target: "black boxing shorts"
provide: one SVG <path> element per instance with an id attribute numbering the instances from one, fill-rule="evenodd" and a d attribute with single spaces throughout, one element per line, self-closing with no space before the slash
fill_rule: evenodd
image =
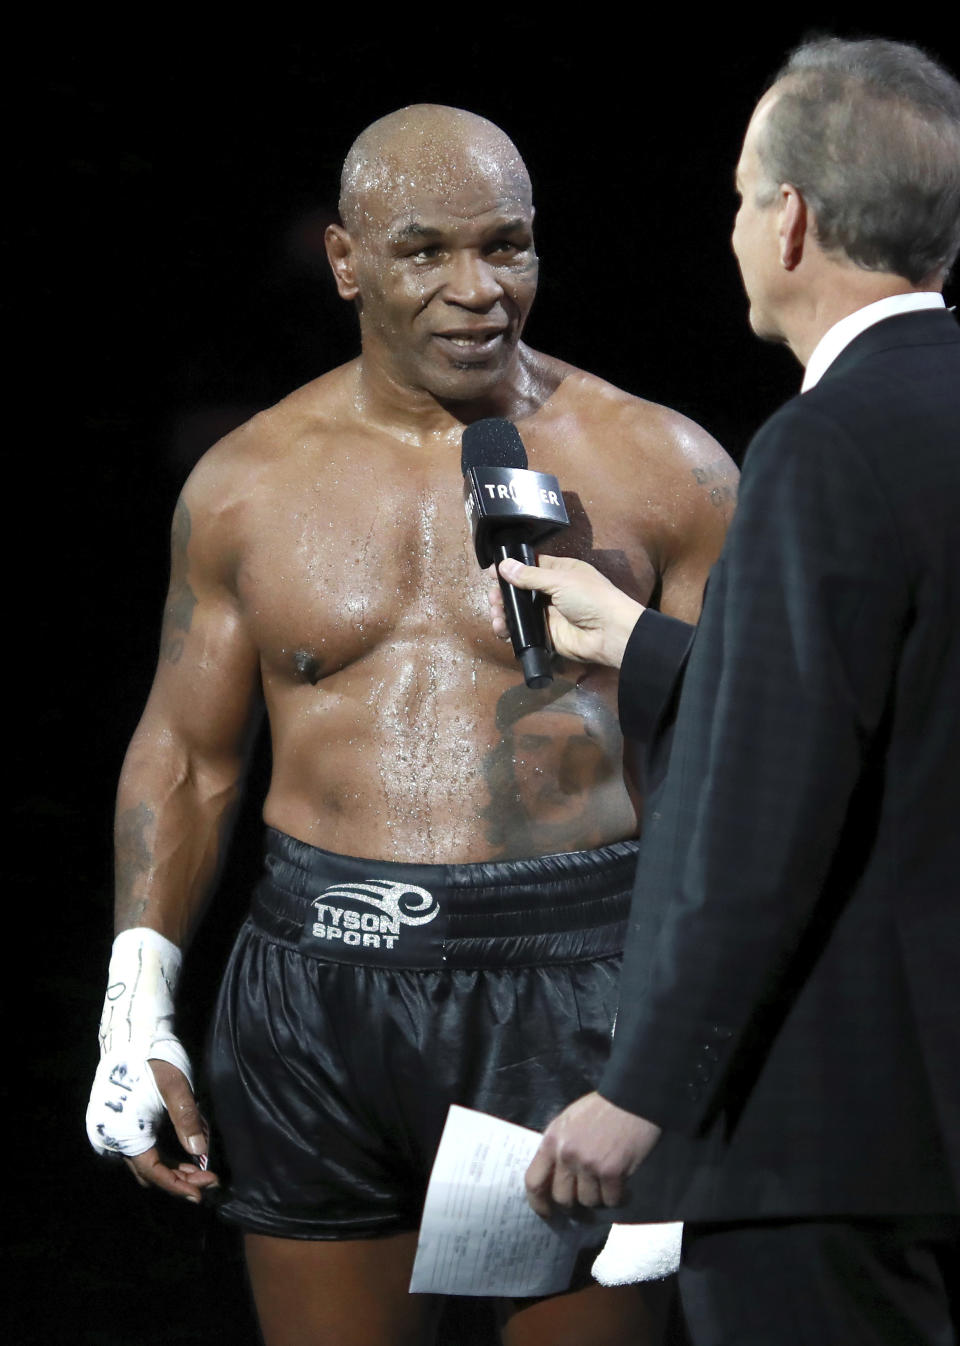
<path id="1" fill-rule="evenodd" d="M 210 1046 L 210 1077 L 217 1125 L 226 1150 L 230 1181 L 220 1211 L 248 1231 L 283 1237 L 314 1239 L 366 1238 L 417 1229 L 432 1163 L 450 1104 L 458 1103 L 540 1130 L 567 1104 L 594 1087 L 608 1054 L 617 1001 L 618 971 L 635 871 L 637 842 L 627 841 L 592 850 L 495 863 L 412 865 L 334 855 L 269 829 L 265 874 L 255 889 L 250 915 L 238 936 L 219 996 Z"/>

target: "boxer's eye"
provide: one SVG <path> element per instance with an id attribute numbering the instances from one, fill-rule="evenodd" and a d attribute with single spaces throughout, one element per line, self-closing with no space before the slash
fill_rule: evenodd
<path id="1" fill-rule="evenodd" d="M 499 259 L 512 259 L 529 251 L 531 244 L 531 240 L 527 238 L 502 238 L 496 240 L 489 245 L 486 250 L 487 255 Z"/>

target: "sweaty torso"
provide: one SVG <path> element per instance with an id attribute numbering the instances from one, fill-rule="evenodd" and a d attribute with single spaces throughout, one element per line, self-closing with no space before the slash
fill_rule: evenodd
<path id="1" fill-rule="evenodd" d="M 616 673 L 558 662 L 554 684 L 545 690 L 527 690 L 509 645 L 493 637 L 487 607 L 488 578 L 477 565 L 463 507 L 458 442 L 410 443 L 362 423 L 350 397 L 356 366 L 346 366 L 300 391 L 246 427 L 239 470 L 244 482 L 236 512 L 236 595 L 242 620 L 258 650 L 273 744 L 273 774 L 264 812 L 267 823 L 304 841 L 344 854 L 435 863 L 518 857 L 593 847 L 637 833 L 636 799 L 626 775 L 616 712 Z M 662 411 L 556 362 L 543 362 L 551 376 L 545 401 L 517 422 L 532 468 L 555 473 L 564 492 L 572 527 L 545 548 L 589 560 L 643 603 L 650 599 L 658 582 L 660 548 L 671 527 L 671 467 L 664 466 Z M 649 419 L 648 446 L 636 428 Z"/>

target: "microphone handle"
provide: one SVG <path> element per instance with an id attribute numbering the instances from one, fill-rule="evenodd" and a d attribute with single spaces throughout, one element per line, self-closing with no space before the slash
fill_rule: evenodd
<path id="1" fill-rule="evenodd" d="M 539 592 L 518 589 L 497 574 L 504 601 L 506 619 L 515 655 L 520 660 L 527 687 L 542 688 L 552 683 L 551 648 L 548 636 L 544 611 L 545 603 L 544 596 Z M 496 566 L 504 559 L 516 559 L 527 565 L 537 565 L 536 555 L 532 546 L 504 531 L 492 540 L 493 559 Z"/>

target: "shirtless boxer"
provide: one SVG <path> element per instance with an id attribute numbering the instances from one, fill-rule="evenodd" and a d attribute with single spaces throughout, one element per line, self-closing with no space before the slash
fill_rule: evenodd
<path id="1" fill-rule="evenodd" d="M 533 467 L 558 476 L 572 521 L 560 549 L 591 561 L 640 601 L 693 622 L 732 507 L 736 471 L 718 444 L 689 421 L 529 348 L 519 340 L 537 285 L 530 180 L 513 144 L 492 124 L 457 109 L 421 105 L 386 116 L 362 133 L 344 164 L 340 217 L 326 239 L 339 294 L 358 309 L 362 353 L 236 430 L 207 454 L 187 481 L 174 518 L 171 584 L 156 681 L 122 769 L 117 816 L 117 932 L 101 1038 L 105 1051 L 87 1122 L 97 1148 L 123 1151 L 138 1180 L 194 1201 L 217 1179 L 192 1163 L 165 1163 L 154 1144 L 149 1106 L 136 1113 L 140 1135 L 119 1139 L 139 1085 L 127 1038 L 137 1039 L 187 1153 L 205 1152 L 206 1132 L 184 1078 L 190 1068 L 172 1033 L 172 998 L 180 954 L 201 914 L 222 853 L 262 695 L 271 725 L 274 769 L 263 813 L 269 830 L 267 870 L 223 982 L 210 1070 L 232 1178 L 225 1213 L 242 1225 L 257 1309 L 268 1345 L 429 1342 L 436 1303 L 407 1291 L 421 1195 L 448 1102 L 459 1101 L 538 1127 L 589 1084 L 605 1057 L 638 820 L 638 795 L 626 776 L 615 708 L 616 673 L 558 663 L 551 687 L 526 691 L 516 662 L 488 628 L 485 575 L 477 566 L 461 502 L 460 441 L 464 424 L 491 414 L 517 422 Z M 503 1338 L 509 1345 L 648 1341 L 642 1287 L 586 1287 L 561 1297 L 503 1305 Z"/>

